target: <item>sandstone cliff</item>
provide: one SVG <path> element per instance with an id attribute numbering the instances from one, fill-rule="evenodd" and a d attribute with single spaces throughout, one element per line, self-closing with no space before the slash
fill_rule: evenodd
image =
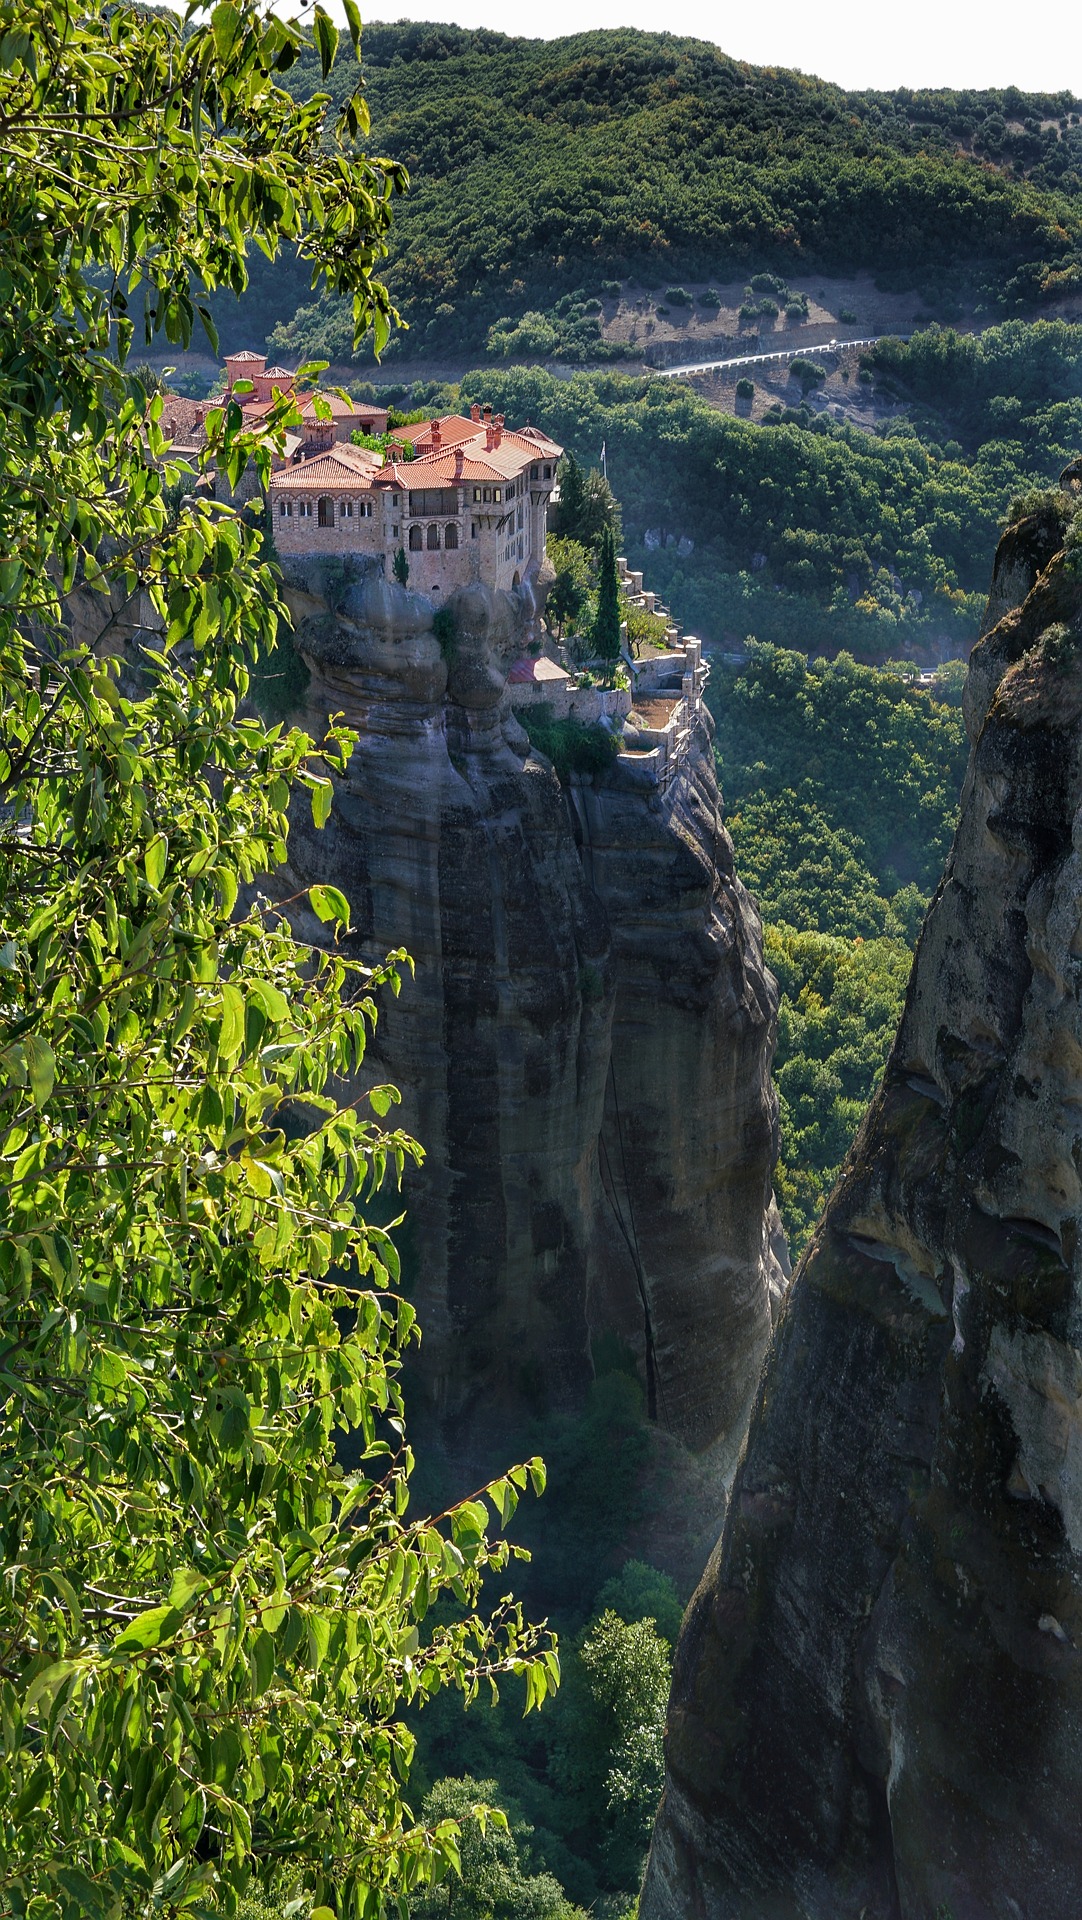
<path id="1" fill-rule="evenodd" d="M 667 1780 L 642 1899 L 643 1920 L 991 1920 L 1073 1920 L 1082 1907 L 1082 1300 L 1079 1155 L 1082 1138 L 1082 583 L 1063 554 L 1062 516 L 1048 509 L 1009 532 L 1001 544 L 985 628 L 972 659 L 966 701 L 972 751 L 954 848 L 918 947 L 902 1023 L 884 1080 L 790 1293 L 759 1396 L 723 1536 L 686 1619 L 677 1657 L 667 1735 Z"/>
<path id="2" fill-rule="evenodd" d="M 463 589 L 447 605 L 442 650 L 431 602 L 369 573 L 329 582 L 317 562 L 291 571 L 298 646 L 311 671 L 307 719 L 313 730 L 338 711 L 360 735 L 328 829 L 313 834 L 299 810 L 290 845 L 295 882 L 330 878 L 350 896 L 360 951 L 407 948 L 417 975 L 381 1012 L 372 1070 L 402 1087 L 405 1120 L 426 1148 L 425 1169 L 409 1182 L 404 1256 L 424 1332 L 420 1376 L 453 1453 L 480 1450 L 531 1412 L 581 1404 L 599 1337 L 615 1335 L 636 1353 L 660 1423 L 693 1447 L 741 1437 L 780 1282 L 769 1210 L 776 1119 L 770 1075 L 775 1005 L 754 908 L 732 871 L 705 727 L 665 798 L 639 790 L 620 771 L 565 792 L 548 762 L 534 755 L 510 708 L 504 672 L 527 640 L 537 611 L 527 593 Z"/>

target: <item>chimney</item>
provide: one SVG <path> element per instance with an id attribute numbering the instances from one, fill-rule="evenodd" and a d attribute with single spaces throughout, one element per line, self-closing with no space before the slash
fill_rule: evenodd
<path id="1" fill-rule="evenodd" d="M 460 446 L 455 449 L 454 479 L 457 482 L 461 480 L 464 463 L 464 449 Z"/>
<path id="2" fill-rule="evenodd" d="M 492 417 L 492 410 L 491 405 L 486 403 L 483 408 L 482 413 L 483 421 L 487 427 L 490 422 Z"/>
<path id="3" fill-rule="evenodd" d="M 470 418 L 475 423 L 479 423 L 481 419 L 481 408 L 479 403 L 472 403 L 470 410 Z"/>
<path id="4" fill-rule="evenodd" d="M 496 443 L 496 430 L 491 421 L 487 420 L 485 423 L 485 433 L 486 435 L 485 446 L 486 451 L 492 451 Z"/>
<path id="5" fill-rule="evenodd" d="M 431 423 L 430 441 L 432 451 L 437 452 L 441 450 L 441 429 L 439 420 L 435 419 Z"/>
<path id="6" fill-rule="evenodd" d="M 493 445 L 498 448 L 501 444 L 504 426 L 505 417 L 502 413 L 495 416 L 494 425 L 494 438 Z"/>

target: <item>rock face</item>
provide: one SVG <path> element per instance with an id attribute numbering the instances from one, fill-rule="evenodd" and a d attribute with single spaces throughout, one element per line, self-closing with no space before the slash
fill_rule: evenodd
<path id="1" fill-rule="evenodd" d="M 763 966 L 758 919 L 733 870 L 704 731 L 665 798 L 636 789 L 621 772 L 565 792 L 547 761 L 534 755 L 510 708 L 504 672 L 528 640 L 537 612 L 531 599 L 472 587 L 454 594 L 436 622 L 432 602 L 367 573 L 328 583 L 316 563 L 293 569 L 291 591 L 301 651 L 311 672 L 306 721 L 314 732 L 336 711 L 360 734 L 328 828 L 315 834 L 299 810 L 290 841 L 294 885 L 329 878 L 351 898 L 358 950 L 371 957 L 402 946 L 416 963 L 416 977 L 382 1008 L 371 1068 L 403 1089 L 403 1120 L 425 1147 L 425 1169 L 408 1183 L 404 1254 L 423 1330 L 420 1377 L 452 1453 L 478 1452 L 529 1413 L 581 1404 L 598 1339 L 614 1335 L 635 1352 L 662 1423 L 695 1448 L 742 1433 L 781 1280 L 769 1211 L 776 1119 L 770 1078 L 776 991 Z"/>
<path id="2" fill-rule="evenodd" d="M 670 1702 L 666 1781 L 642 1901 L 643 1920 L 1000 1920 L 1073 1920 L 1082 1908 L 1082 1193 L 1082 585 L 1064 559 L 1061 517 L 1049 510 L 1011 530 L 1001 544 L 984 632 L 972 658 L 966 697 L 971 754 L 954 848 L 919 944 L 900 1031 L 881 1087 L 794 1283 L 762 1384 L 723 1535 L 683 1626 Z"/>

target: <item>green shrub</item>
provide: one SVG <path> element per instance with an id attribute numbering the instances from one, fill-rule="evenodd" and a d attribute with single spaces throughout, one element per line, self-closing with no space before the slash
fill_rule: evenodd
<path id="1" fill-rule="evenodd" d="M 517 715 L 529 738 L 531 745 L 551 761 L 559 778 L 563 781 L 573 772 L 595 775 L 606 772 L 619 751 L 619 740 L 610 730 L 598 724 L 586 724 L 573 717 L 556 718 L 547 702 L 534 707 L 522 709 Z"/>
<path id="2" fill-rule="evenodd" d="M 708 288 L 699 294 L 699 304 L 705 308 L 715 310 L 720 309 L 722 302 L 719 294 L 714 288 Z"/>
<path id="3" fill-rule="evenodd" d="M 752 400 L 755 392 L 754 382 L 745 376 L 737 381 L 735 391 L 736 398 L 742 400 Z"/>
<path id="4" fill-rule="evenodd" d="M 668 287 L 665 291 L 664 299 L 672 306 L 679 307 L 687 307 L 693 305 L 693 297 L 684 287 L 677 285 Z"/>

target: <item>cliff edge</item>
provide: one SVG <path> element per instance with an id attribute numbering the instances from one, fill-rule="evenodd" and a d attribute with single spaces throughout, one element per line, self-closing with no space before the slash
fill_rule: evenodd
<path id="1" fill-rule="evenodd" d="M 740 1444 L 781 1281 L 770 1208 L 777 1111 L 770 1077 L 777 992 L 763 965 L 758 915 L 736 877 L 721 820 L 706 716 L 666 792 L 644 790 L 623 767 L 563 786 L 513 716 L 506 674 L 533 634 L 538 613 L 530 582 L 514 593 L 463 587 L 439 605 L 357 566 L 331 580 L 323 563 L 290 561 L 287 574 L 299 649 L 311 673 L 307 719 L 313 731 L 338 712 L 359 736 L 327 829 L 315 834 L 299 808 L 291 836 L 291 886 L 332 879 L 352 901 L 355 949 L 368 956 L 404 946 L 417 972 L 381 1010 L 371 1070 L 402 1088 L 404 1120 L 425 1147 L 425 1167 L 408 1181 L 403 1257 L 423 1330 L 418 1375 L 452 1454 L 481 1453 L 528 1416 L 582 1405 L 599 1340 L 613 1337 L 634 1355 L 659 1423 L 692 1448 Z"/>
<path id="2" fill-rule="evenodd" d="M 1065 511 L 1051 503 L 1003 536 L 984 629 L 971 660 L 966 703 L 971 752 L 955 843 L 918 947 L 901 1027 L 881 1086 L 793 1284 L 764 1376 L 722 1538 L 684 1621 L 667 1729 L 667 1779 L 641 1902 L 642 1920 L 1074 1920 L 1082 1886 L 1082 1197 L 1079 1172 L 1082 1133 L 1082 580 L 1064 549 Z"/>

